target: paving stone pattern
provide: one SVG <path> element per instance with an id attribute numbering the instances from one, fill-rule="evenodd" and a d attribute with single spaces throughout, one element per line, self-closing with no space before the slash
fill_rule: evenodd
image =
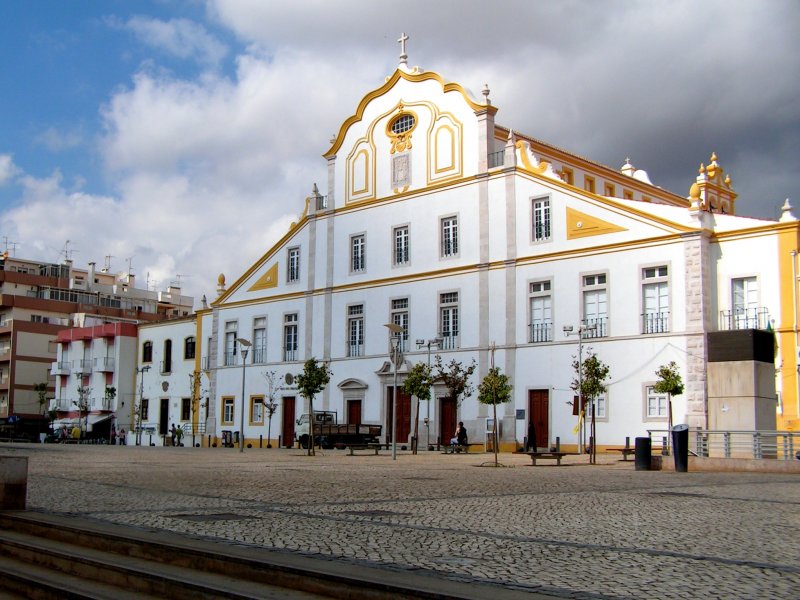
<path id="1" fill-rule="evenodd" d="M 481 581 L 568 598 L 763 599 L 796 598 L 800 584 L 800 478 L 793 474 L 636 472 L 632 463 L 601 455 L 599 465 L 590 466 L 586 457 L 565 457 L 566 466 L 531 466 L 527 456 L 500 455 L 505 468 L 482 467 L 493 455 L 408 454 L 348 456 L 345 451 L 325 451 L 309 458 L 300 450 L 210 449 L 56 445 L 0 446 L 0 455 L 29 455 L 28 509 L 73 515 L 243 545 L 251 545 L 394 569 L 422 570 L 462 581 Z"/>

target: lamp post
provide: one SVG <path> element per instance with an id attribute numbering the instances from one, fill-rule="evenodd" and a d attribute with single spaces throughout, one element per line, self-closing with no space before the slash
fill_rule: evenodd
<path id="1" fill-rule="evenodd" d="M 144 373 L 150 370 L 150 365 L 146 365 L 136 369 L 140 376 L 140 392 L 138 416 L 138 420 L 136 434 L 136 445 L 141 446 L 142 432 L 143 410 L 143 379 Z"/>
<path id="2" fill-rule="evenodd" d="M 435 346 L 440 349 L 443 339 L 438 337 L 427 340 L 419 339 L 415 341 L 418 349 L 424 346 L 427 346 L 427 363 L 429 374 L 431 367 L 431 345 Z M 425 418 L 426 432 L 426 448 L 430 448 L 429 428 L 430 424 L 430 405 L 432 398 L 430 395 L 427 404 L 427 414 Z"/>
<path id="3" fill-rule="evenodd" d="M 392 459 L 396 461 L 396 439 L 397 425 L 396 421 L 397 377 L 397 371 L 399 359 L 399 353 L 400 333 L 404 330 L 400 325 L 393 323 L 389 323 L 384 325 L 391 332 L 390 347 L 392 353 L 391 358 L 393 365 L 393 371 L 394 379 L 392 397 Z"/>
<path id="4" fill-rule="evenodd" d="M 582 342 L 584 331 L 596 331 L 596 325 L 588 326 L 582 323 L 575 332 L 573 326 L 564 326 L 563 329 L 565 336 L 578 335 L 579 356 L 578 354 L 578 413 L 580 419 L 581 411 L 583 407 L 582 378 Z M 579 434 L 578 446 L 580 455 L 584 452 L 585 420 L 585 415 L 581 420 L 581 430 Z"/>
<path id="5" fill-rule="evenodd" d="M 249 350 L 252 344 L 249 340 L 242 338 L 237 338 L 236 340 L 241 347 L 242 361 L 242 404 L 240 418 L 240 452 L 244 452 L 244 416 L 246 404 L 245 397 L 245 392 L 246 360 Z"/>

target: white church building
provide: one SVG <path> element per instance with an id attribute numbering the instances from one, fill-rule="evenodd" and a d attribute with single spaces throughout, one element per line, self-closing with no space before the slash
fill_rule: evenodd
<path id="1" fill-rule="evenodd" d="M 593 353 L 610 368 L 607 393 L 597 400 L 597 446 L 605 447 L 667 427 L 667 400 L 653 391 L 657 368 L 675 360 L 686 385 L 685 393 L 673 398 L 673 420 L 697 428 L 776 428 L 776 417 L 797 425 L 797 300 L 791 286 L 798 244 L 798 224 L 787 205 L 779 222 L 735 216 L 736 193 L 715 154 L 695 175 L 687 174 L 688 198 L 657 187 L 628 160 L 621 168 L 609 168 L 499 125 L 488 87 L 479 98 L 435 73 L 408 66 L 403 53 L 399 67 L 356 106 L 323 156 L 328 164 L 328 183 L 298 205 L 299 218 L 279 241 L 232 283 L 220 274 L 219 297 L 196 315 L 196 388 L 188 393 L 204 410 L 182 409 L 194 419 L 205 418 L 203 444 L 220 442 L 223 431 L 244 432 L 246 442 L 257 448 L 270 427 L 272 446 L 295 444 L 296 420 L 308 409 L 293 380 L 311 356 L 330 364 L 331 382 L 315 400 L 315 410 L 336 411 L 339 422 L 381 424 L 385 435 L 391 432 L 393 367 L 388 355 L 391 322 L 402 327 L 398 383 L 415 363 L 441 358 L 478 365 L 472 382 L 476 388 L 493 361 L 513 383 L 513 402 L 497 407 L 502 450 L 520 447 L 533 421 L 539 446 L 577 447 L 573 359 Z M 492 408 L 478 403 L 476 393 L 456 405 L 442 385 L 435 384 L 432 400 L 419 406 L 419 447 L 450 439 L 458 421 L 463 421 L 472 442 L 484 442 Z M 725 352 L 738 345 L 712 336 L 735 331 L 776 335 L 780 348 L 777 358 L 752 349 L 745 338 L 741 354 Z M 408 444 L 415 428 L 416 399 L 399 394 L 397 401 L 397 443 Z M 277 406 L 270 425 L 263 406 L 272 398 Z M 733 370 L 713 371 L 715 359 Z M 242 338 L 249 344 L 243 369 Z M 276 382 L 270 395 L 265 373 Z"/>

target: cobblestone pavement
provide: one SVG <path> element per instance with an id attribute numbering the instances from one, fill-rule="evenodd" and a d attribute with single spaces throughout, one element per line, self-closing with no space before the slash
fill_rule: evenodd
<path id="1" fill-rule="evenodd" d="M 348 456 L 345 451 L 325 451 L 309 458 L 300 450 L 257 450 L 45 445 L 1 446 L 0 455 L 29 455 L 28 508 L 242 544 L 259 546 L 394 569 L 424 570 L 464 581 L 482 581 L 569 598 L 771 599 L 798 597 L 800 586 L 800 476 L 759 473 L 684 473 L 635 471 L 633 463 L 599 455 L 600 465 L 589 466 L 587 457 L 566 457 L 566 466 L 531 466 L 526 456 L 500 455 L 505 468 L 480 468 L 492 455 L 399 454 L 395 462 L 389 454 Z"/>

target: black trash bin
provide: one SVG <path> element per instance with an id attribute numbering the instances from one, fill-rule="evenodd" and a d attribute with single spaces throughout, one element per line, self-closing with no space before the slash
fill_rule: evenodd
<path id="1" fill-rule="evenodd" d="M 689 427 L 685 424 L 678 424 L 673 427 L 671 432 L 672 436 L 673 451 L 675 468 L 676 472 L 688 472 L 688 437 Z"/>
<path id="2" fill-rule="evenodd" d="M 635 440 L 635 470 L 651 470 L 651 463 L 652 445 L 650 437 L 637 437 Z"/>

